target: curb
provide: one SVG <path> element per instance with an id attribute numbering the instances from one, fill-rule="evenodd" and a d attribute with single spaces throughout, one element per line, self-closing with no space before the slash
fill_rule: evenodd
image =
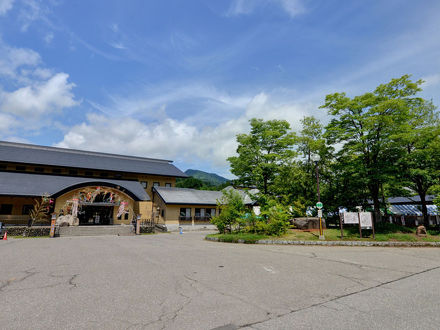
<path id="1" fill-rule="evenodd" d="M 367 246 L 390 247 L 440 247 L 440 242 L 397 242 L 355 241 L 303 241 L 281 240 L 259 240 L 254 243 L 248 243 L 241 239 L 236 242 L 227 242 L 225 243 L 237 243 L 275 245 L 303 245 L 326 246 Z M 205 237 L 205 240 L 219 242 L 226 242 L 223 240 L 216 237 Z"/>

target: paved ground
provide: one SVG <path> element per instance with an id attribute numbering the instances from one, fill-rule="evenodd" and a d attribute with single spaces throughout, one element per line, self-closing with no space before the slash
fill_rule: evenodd
<path id="1" fill-rule="evenodd" d="M 319 329 L 438 329 L 440 322 L 440 248 L 381 248 L 298 246 L 265 246 L 206 242 L 201 233 L 151 235 L 134 237 L 90 237 L 23 239 L 0 241 L 0 328 L 5 329 L 211 329 Z"/>

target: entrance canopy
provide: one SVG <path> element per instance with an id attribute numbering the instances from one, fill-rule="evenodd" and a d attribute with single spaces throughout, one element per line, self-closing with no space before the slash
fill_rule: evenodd
<path id="1" fill-rule="evenodd" d="M 45 194 L 55 197 L 73 189 L 90 185 L 99 186 L 101 185 L 115 188 L 125 193 L 137 201 L 150 201 L 149 197 L 142 186 L 138 181 L 103 179 L 52 175 L 30 174 L 26 173 L 0 172 L 0 195 L 15 196 L 41 196 Z"/>

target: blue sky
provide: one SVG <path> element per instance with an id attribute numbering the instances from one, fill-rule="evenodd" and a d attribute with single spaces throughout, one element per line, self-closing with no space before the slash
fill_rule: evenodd
<path id="1" fill-rule="evenodd" d="M 230 177 L 226 158 L 236 152 L 235 134 L 247 131 L 249 118 L 287 119 L 296 131 L 304 115 L 314 115 L 324 122 L 329 120 L 324 110 L 318 110 L 326 94 L 343 90 L 352 96 L 371 90 L 379 84 L 407 73 L 425 80 L 423 96 L 440 105 L 440 1 L 283 0 L 127 1 L 0 0 L 0 139 L 89 150 L 171 159 L 183 170 L 193 168 L 214 172 Z"/>

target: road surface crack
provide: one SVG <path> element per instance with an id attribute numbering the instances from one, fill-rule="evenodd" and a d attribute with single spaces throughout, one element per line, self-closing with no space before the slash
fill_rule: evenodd
<path id="1" fill-rule="evenodd" d="M 39 273 L 35 271 L 32 271 L 32 269 L 30 269 L 28 270 L 22 271 L 26 274 L 22 278 L 18 279 L 13 278 L 8 280 L 0 286 L 0 292 L 2 291 L 13 283 L 19 283 L 24 281 L 28 278 L 37 274 Z"/>
<path id="2" fill-rule="evenodd" d="M 273 318 L 267 318 L 263 320 L 258 321 L 242 325 L 239 328 L 251 327 L 255 325 L 263 323 L 272 319 L 279 318 L 287 315 L 292 314 L 313 308 L 322 306 L 330 302 L 335 302 L 340 299 L 358 294 L 390 284 L 415 276 L 435 270 L 440 269 L 440 265 L 432 268 L 426 269 L 422 271 L 403 276 L 396 279 L 381 283 L 377 285 L 363 289 L 350 293 L 335 297 L 325 301 L 300 308 L 292 310 L 286 313 L 277 315 Z M 328 306 L 323 306 L 326 307 Z"/>

